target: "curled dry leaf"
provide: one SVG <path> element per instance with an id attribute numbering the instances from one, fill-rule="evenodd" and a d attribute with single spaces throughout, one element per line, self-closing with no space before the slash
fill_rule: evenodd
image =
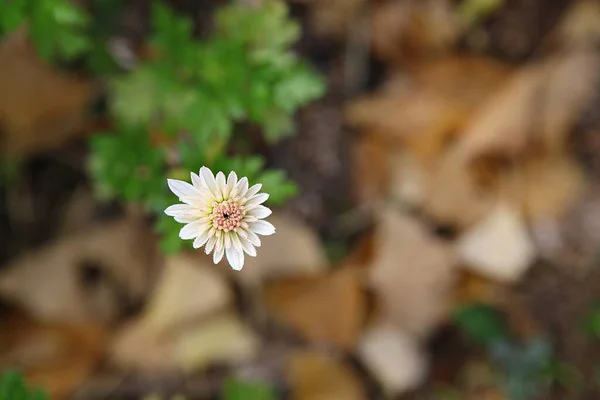
<path id="1" fill-rule="evenodd" d="M 311 352 L 300 352 L 292 354 L 288 363 L 287 372 L 291 387 L 293 400 L 361 400 L 366 398 L 365 388 L 354 370 L 347 365 L 332 357 L 321 353 Z"/>
<path id="2" fill-rule="evenodd" d="M 216 316 L 204 323 L 183 331 L 173 344 L 173 356 L 176 364 L 185 371 L 189 372 L 201 370 L 214 363 L 220 363 L 235 364 L 251 360 L 257 355 L 260 343 L 259 338 L 246 326 L 242 323 L 238 316 L 232 313 L 227 313 Z"/>
<path id="3" fill-rule="evenodd" d="M 512 282 L 518 280 L 523 275 L 534 260 L 536 256 L 534 245 L 521 216 L 512 208 L 500 203 L 489 215 L 461 236 L 456 244 L 456 251 L 461 261 L 468 267 L 485 276 L 505 282 Z"/>
<path id="4" fill-rule="evenodd" d="M 362 290 L 359 271 L 351 268 L 343 268 L 331 274 L 321 274 L 317 276 L 281 279 L 266 287 L 264 295 L 267 307 L 277 320 L 292 327 L 302 336 L 308 340 L 315 342 L 332 344 L 344 349 L 353 349 L 362 325 L 366 310 L 366 298 Z"/>
<path id="5" fill-rule="evenodd" d="M 150 228 L 142 221 L 132 218 L 127 218 L 86 230 L 86 233 L 61 239 L 8 264 L 0 275 L 0 295 L 5 299 L 21 306 L 34 317 L 46 321 L 78 322 L 85 321 L 110 321 L 115 319 L 128 307 L 133 307 L 141 302 L 152 285 L 157 265 L 157 257 L 154 236 Z"/>
<path id="6" fill-rule="evenodd" d="M 416 220 L 389 206 L 380 210 L 378 217 L 379 223 L 375 241 L 375 254 L 368 271 L 370 283 L 381 305 L 383 314 L 392 322 L 410 334 L 422 337 L 428 335 L 447 314 L 455 275 L 450 249 L 446 245 L 435 238 Z"/>
<path id="7" fill-rule="evenodd" d="M 353 126 L 367 130 L 372 135 L 380 136 L 392 146 L 405 148 L 425 159 L 436 159 L 456 134 L 467 122 L 480 105 L 505 79 L 508 72 L 507 68 L 489 59 L 472 57 L 450 57 L 424 68 L 408 78 L 399 82 L 393 80 L 380 92 L 357 101 L 348 107 L 346 115 L 348 122 Z"/>
<path id="8" fill-rule="evenodd" d="M 437 197 L 427 193 L 434 184 L 430 182 L 439 167 L 439 161 L 461 134 L 462 130 L 483 101 L 504 82 L 508 72 L 506 67 L 485 58 L 465 57 L 452 57 L 426 67 L 415 73 L 410 81 L 390 84 L 384 91 L 353 103 L 346 112 L 349 124 L 366 131 L 367 135 L 358 145 L 355 170 L 358 177 L 363 175 L 362 170 L 368 171 L 370 179 L 360 179 L 359 198 L 371 201 L 377 194 L 380 198 L 389 191 L 402 201 L 417 207 L 425 200 L 436 201 Z M 441 184 L 451 184 L 445 176 Z M 460 191 L 448 193 L 464 197 Z M 376 170 L 374 174 L 369 168 L 372 164 Z M 378 177 L 375 184 L 371 184 L 374 176 Z M 445 207 L 446 199 L 440 205 Z"/>
<path id="9" fill-rule="evenodd" d="M 132 370 L 140 372 L 144 374 L 152 374 L 163 373 L 177 370 L 177 366 L 173 358 L 172 353 L 173 343 L 168 338 L 162 337 L 154 330 L 148 328 L 148 325 L 142 316 L 129 321 L 116 332 L 112 340 L 108 353 L 108 358 L 113 365 L 126 370 Z"/>
<path id="10" fill-rule="evenodd" d="M 148 322 L 143 318 L 135 320 L 125 327 L 116 335 L 111 347 L 109 357 L 112 363 L 118 367 L 148 374 L 165 373 L 181 371 L 188 372 L 204 370 L 209 365 L 222 363 L 231 364 L 248 361 L 257 355 L 259 344 L 259 339 L 252 331 L 241 322 L 238 316 L 231 312 L 226 312 L 210 318 L 162 336 L 148 326 Z"/>
<path id="11" fill-rule="evenodd" d="M 28 41 L 24 30 L 20 29 L 5 37 L 0 44 L 0 120 L 5 136 L 1 138 L 0 154 L 21 157 L 43 150 L 55 147 L 82 131 L 86 109 L 94 95 L 94 89 L 91 83 L 56 71 L 41 61 Z"/>
<path id="12" fill-rule="evenodd" d="M 424 0 L 416 2 L 394 1 L 381 3 L 374 6 L 371 18 L 372 44 L 375 54 L 381 59 L 396 64 L 412 63 L 417 64 L 432 57 L 448 51 L 460 33 L 459 21 L 452 11 L 452 3 L 446 0 Z"/>
<path id="13" fill-rule="evenodd" d="M 83 383 L 88 379 L 100 361 L 104 351 L 108 335 L 105 327 L 94 324 L 78 325 L 53 325 L 42 324 L 17 316 L 9 317 L 3 316 L 3 328 L 0 332 L 0 369 L 15 368 L 23 371 L 30 385 L 34 387 L 42 387 L 56 400 L 66 399 Z"/>
<path id="14" fill-rule="evenodd" d="M 393 396 L 414 388 L 424 381 L 428 366 L 425 356 L 418 342 L 413 336 L 399 329 L 393 324 L 381 321 L 364 331 L 360 340 L 357 351 L 360 358 L 371 371 L 387 392 Z"/>
<path id="15" fill-rule="evenodd" d="M 180 328 L 184 325 L 198 321 L 209 315 L 225 308 L 232 300 L 231 291 L 224 278 L 211 264 L 209 259 L 204 263 L 197 258 L 183 254 L 175 257 L 168 258 L 159 280 L 158 285 L 151 298 L 144 314 L 147 324 L 147 328 L 160 335 Z"/>
<path id="16" fill-rule="evenodd" d="M 527 188 L 517 185 L 519 189 L 508 194 L 509 201 L 518 208 L 540 202 L 539 191 L 557 190 L 543 207 L 531 215 L 536 218 L 549 218 L 561 213 L 574 198 L 581 181 L 576 170 L 565 155 L 567 151 L 567 136 L 585 106 L 590 100 L 600 76 L 600 56 L 588 50 L 578 50 L 523 69 L 516 74 L 512 80 L 486 103 L 469 124 L 453 146 L 443 157 L 433 175 L 427 198 L 423 203 L 423 210 L 440 223 L 468 227 L 490 211 L 503 191 L 516 181 L 526 182 Z M 560 172 L 554 177 L 536 183 L 532 174 L 539 173 L 539 165 L 548 165 Z M 549 180 L 557 180 L 562 183 L 555 188 L 550 189 Z M 547 211 L 551 215 L 540 215 Z"/>

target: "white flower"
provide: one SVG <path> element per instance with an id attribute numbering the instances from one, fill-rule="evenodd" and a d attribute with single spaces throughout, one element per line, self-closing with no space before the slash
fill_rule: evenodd
<path id="1" fill-rule="evenodd" d="M 205 245 L 206 254 L 213 252 L 213 262 L 217 265 L 225 255 L 233 270 L 241 270 L 244 263 L 244 252 L 251 256 L 256 256 L 256 247 L 260 247 L 261 241 L 257 235 L 271 235 L 275 233 L 275 228 L 271 223 L 261 220 L 271 215 L 271 210 L 261 204 L 268 199 L 269 195 L 264 193 L 258 193 L 263 185 L 257 184 L 249 188 L 248 179 L 244 177 L 238 180 L 236 173 L 231 171 L 226 179 L 222 171 L 215 176 L 209 168 L 202 167 L 198 175 L 191 173 L 192 184 L 178 180 L 168 179 L 168 188 L 185 204 L 176 204 L 168 207 L 164 212 L 178 222 L 187 224 L 180 230 L 180 239 L 194 239 L 193 248 L 199 248 Z"/>

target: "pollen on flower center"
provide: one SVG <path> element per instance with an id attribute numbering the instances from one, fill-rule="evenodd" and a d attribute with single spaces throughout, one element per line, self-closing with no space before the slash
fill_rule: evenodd
<path id="1" fill-rule="evenodd" d="M 229 199 L 220 203 L 213 203 L 213 210 L 211 214 L 212 223 L 213 227 L 224 232 L 235 231 L 243 224 L 242 220 L 246 215 L 245 207 L 238 204 L 238 202 L 234 199 Z"/>

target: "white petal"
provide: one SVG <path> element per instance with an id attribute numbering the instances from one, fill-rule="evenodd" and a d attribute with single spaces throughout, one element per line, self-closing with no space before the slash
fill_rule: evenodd
<path id="1" fill-rule="evenodd" d="M 211 170 L 206 167 L 202 167 L 200 170 L 200 176 L 201 176 L 203 180 L 205 185 L 215 197 L 219 197 L 217 195 L 217 187 L 215 178 Z"/>
<path id="2" fill-rule="evenodd" d="M 250 223 L 256 222 L 259 219 L 251 215 L 247 215 L 243 218 L 243 222 Z"/>
<path id="3" fill-rule="evenodd" d="M 231 240 L 232 245 L 238 250 L 242 251 L 243 249 L 240 239 L 237 233 L 236 234 L 235 232 L 230 234 Z"/>
<path id="4" fill-rule="evenodd" d="M 272 211 L 268 208 L 264 206 L 260 205 L 259 205 L 249 211 L 249 215 L 250 215 L 256 218 L 261 219 L 265 218 L 272 214 Z"/>
<path id="5" fill-rule="evenodd" d="M 229 233 L 225 233 L 224 236 L 224 247 L 227 248 L 231 247 L 232 246 L 231 241 L 231 235 Z"/>
<path id="6" fill-rule="evenodd" d="M 224 193 L 223 193 L 225 198 L 229 198 L 231 193 L 233 192 L 233 189 L 237 183 L 238 180 L 237 175 L 234 171 L 231 171 L 228 176 L 227 178 L 227 182 L 226 187 Z"/>
<path id="7" fill-rule="evenodd" d="M 234 187 L 233 192 L 232 190 L 231 197 L 241 196 L 240 197 L 246 196 L 245 195 L 245 194 L 248 188 L 248 180 L 246 177 L 242 177 L 237 183 Z"/>
<path id="8" fill-rule="evenodd" d="M 214 264 L 218 264 L 222 259 L 224 254 L 224 249 L 225 248 L 221 247 L 217 249 L 216 249 L 213 254 L 213 262 Z"/>
<path id="9" fill-rule="evenodd" d="M 165 214 L 173 217 L 178 216 L 183 216 L 200 217 L 197 209 L 187 204 L 176 204 L 170 206 L 165 209 Z"/>
<path id="10" fill-rule="evenodd" d="M 186 182 L 178 180 L 172 179 L 167 179 L 168 187 L 174 194 L 180 198 L 183 197 L 188 197 L 197 196 L 201 193 L 193 186 Z"/>
<path id="11" fill-rule="evenodd" d="M 198 221 L 198 217 L 188 216 L 175 216 L 174 219 L 176 222 L 181 223 L 189 223 L 193 222 Z"/>
<path id="12" fill-rule="evenodd" d="M 198 175 L 193 172 L 190 173 L 192 183 L 194 187 L 200 190 L 204 188 L 204 185 L 202 180 Z"/>
<path id="13" fill-rule="evenodd" d="M 249 230 L 246 230 L 247 237 L 249 242 L 255 246 L 258 247 L 262 246 L 261 245 L 261 241 L 259 237 L 253 232 Z"/>
<path id="14" fill-rule="evenodd" d="M 245 194 L 246 197 L 251 197 L 258 193 L 262 187 L 262 184 L 256 184 L 249 188 Z"/>
<path id="15" fill-rule="evenodd" d="M 261 193 L 253 196 L 249 198 L 245 204 L 246 209 L 250 209 L 261 204 L 269 198 L 269 194 L 265 193 Z"/>
<path id="16" fill-rule="evenodd" d="M 193 245 L 194 248 L 197 249 L 203 246 L 209 239 L 211 235 L 211 231 L 212 230 L 208 229 L 206 231 L 201 234 L 194 240 Z"/>
<path id="17" fill-rule="evenodd" d="M 242 238 L 239 239 L 242 246 L 242 249 L 248 254 L 253 257 L 255 257 L 257 253 L 255 248 L 249 241 L 249 240 Z"/>
<path id="18" fill-rule="evenodd" d="M 184 240 L 190 239 L 194 238 L 198 236 L 206 230 L 206 224 L 200 221 L 194 221 L 186 225 L 180 230 L 179 237 Z"/>
<path id="19" fill-rule="evenodd" d="M 275 228 L 272 224 L 268 222 L 263 220 L 259 220 L 250 225 L 250 229 L 255 233 L 265 236 L 271 235 L 275 233 Z"/>
<path id="20" fill-rule="evenodd" d="M 206 254 L 210 254 L 213 249 L 214 249 L 216 242 L 218 238 L 215 236 L 211 236 L 207 242 L 205 246 L 205 252 Z"/>
<path id="21" fill-rule="evenodd" d="M 230 247 L 226 249 L 226 256 L 227 260 L 231 266 L 234 270 L 239 271 L 243 268 L 244 260 L 244 254 L 242 251 L 238 250 L 233 247 Z"/>
<path id="22" fill-rule="evenodd" d="M 226 189 L 226 179 L 224 173 L 220 171 L 216 174 L 217 197 L 221 196 L 218 199 L 218 201 L 222 201 L 224 197 L 224 193 Z"/>

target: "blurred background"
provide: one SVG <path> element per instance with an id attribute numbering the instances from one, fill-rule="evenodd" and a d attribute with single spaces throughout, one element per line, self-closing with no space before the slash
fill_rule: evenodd
<path id="1" fill-rule="evenodd" d="M 0 400 L 201 400 L 352 400 L 369 399 L 468 400 L 600 399 L 600 2 L 587 0 L 0 0 Z M 178 199 L 167 189 L 166 178 L 186 180 L 203 165 L 263 184 L 277 234 L 265 238 L 256 258 L 247 258 L 243 271 L 235 273 L 225 261 L 219 265 L 177 236 L 181 226 L 162 212 Z"/>

